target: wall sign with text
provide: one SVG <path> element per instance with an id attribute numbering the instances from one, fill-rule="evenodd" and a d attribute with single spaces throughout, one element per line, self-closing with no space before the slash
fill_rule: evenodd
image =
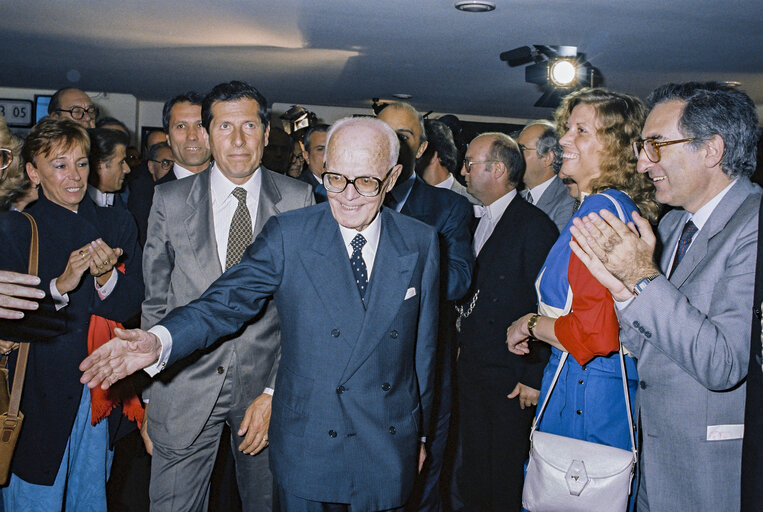
<path id="1" fill-rule="evenodd" d="M 31 127 L 33 124 L 33 102 L 29 100 L 7 99 L 0 99 L 0 113 L 4 118 L 9 127 Z"/>

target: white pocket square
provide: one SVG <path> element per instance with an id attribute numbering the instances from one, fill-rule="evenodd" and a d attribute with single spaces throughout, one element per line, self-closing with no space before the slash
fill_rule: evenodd
<path id="1" fill-rule="evenodd" d="M 415 296 L 416 295 L 416 291 L 415 288 L 411 287 L 406 292 L 404 300 L 408 300 L 410 298 Z"/>

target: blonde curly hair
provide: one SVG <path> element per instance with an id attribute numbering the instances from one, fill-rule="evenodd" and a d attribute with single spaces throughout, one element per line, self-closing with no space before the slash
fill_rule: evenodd
<path id="1" fill-rule="evenodd" d="M 640 210 L 641 215 L 653 223 L 657 220 L 660 208 L 655 199 L 655 190 L 653 184 L 645 173 L 637 173 L 636 168 L 637 159 L 633 149 L 633 142 L 639 138 L 647 113 L 644 103 L 638 97 L 601 88 L 585 88 L 574 92 L 565 97 L 554 115 L 559 133 L 564 136 L 568 129 L 568 121 L 574 107 L 580 104 L 586 104 L 594 107 L 600 125 L 596 134 L 603 147 L 600 168 L 600 176 L 591 181 L 592 194 L 609 189 L 616 189 L 628 194 Z"/>
<path id="2" fill-rule="evenodd" d="M 13 155 L 13 159 L 9 167 L 0 172 L 0 211 L 5 211 L 9 210 L 15 200 L 20 196 L 26 193 L 32 185 L 24 170 L 21 155 L 22 144 L 21 140 L 12 134 L 9 129 L 4 119 L 0 114 L 0 148 L 10 149 Z"/>

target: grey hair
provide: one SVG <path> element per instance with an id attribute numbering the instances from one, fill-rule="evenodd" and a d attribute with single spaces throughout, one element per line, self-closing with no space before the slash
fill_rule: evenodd
<path id="1" fill-rule="evenodd" d="M 749 177 L 754 173 L 756 166 L 758 131 L 758 117 L 754 103 L 749 96 L 737 88 L 718 82 L 688 82 L 680 84 L 671 83 L 658 87 L 649 95 L 647 102 L 650 109 L 661 103 L 672 100 L 677 100 L 686 102 L 678 124 L 682 134 L 697 139 L 689 143 L 691 147 L 696 148 L 715 135 L 719 135 L 724 141 L 724 153 L 720 164 L 723 172 L 732 178 L 740 176 Z"/>
<path id="2" fill-rule="evenodd" d="M 545 157 L 549 152 L 553 152 L 553 160 L 552 165 L 554 173 L 558 174 L 561 169 L 562 163 L 562 157 L 563 149 L 559 142 L 560 137 L 555 124 L 546 120 L 541 120 L 527 124 L 523 130 L 531 126 L 538 125 L 544 127 L 544 130 L 536 141 L 536 153 L 539 158 Z"/>
<path id="3" fill-rule="evenodd" d="M 326 142 L 326 150 L 324 154 L 324 164 L 328 158 L 331 138 L 335 132 L 345 127 L 350 129 L 357 128 L 367 128 L 377 132 L 387 140 L 387 151 L 388 163 L 387 168 L 391 168 L 397 164 L 398 156 L 400 149 L 400 143 L 396 133 L 384 122 L 375 118 L 369 117 L 347 117 L 339 120 L 332 124 L 328 132 Z"/>

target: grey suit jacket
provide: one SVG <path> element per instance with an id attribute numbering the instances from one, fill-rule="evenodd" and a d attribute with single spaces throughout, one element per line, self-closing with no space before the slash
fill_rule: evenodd
<path id="1" fill-rule="evenodd" d="M 475 204 L 479 205 L 482 203 L 476 198 L 467 192 L 467 188 L 465 187 L 459 182 L 454 178 L 453 183 L 450 190 L 459 194 L 465 197 L 471 204 Z"/>
<path id="2" fill-rule="evenodd" d="M 535 205 L 550 217 L 556 225 L 560 233 L 563 231 L 573 214 L 575 199 L 570 196 L 567 187 L 558 177 L 553 177 L 551 183 L 546 189 L 539 199 L 535 200 Z"/>
<path id="3" fill-rule="evenodd" d="M 148 431 L 152 440 L 170 448 L 180 449 L 189 446 L 201 431 L 215 404 L 224 380 L 229 371 L 235 371 L 234 406 L 247 405 L 267 387 L 273 387 L 280 358 L 280 324 L 275 306 L 269 303 L 265 310 L 227 343 L 217 343 L 205 351 L 193 355 L 158 375 L 144 395 L 148 400 Z M 222 273 L 215 236 L 210 196 L 210 170 L 185 179 L 173 181 L 156 188 L 149 220 L 147 242 L 144 251 L 144 280 L 146 284 L 146 295 L 142 311 L 142 327 L 146 329 L 154 325 L 169 312 L 199 297 Z M 304 183 L 262 168 L 262 184 L 253 232 L 255 238 L 269 218 L 281 212 L 314 204 L 312 189 Z"/>
<path id="4" fill-rule="evenodd" d="M 649 511 L 702 511 L 733 510 L 739 506 L 742 441 L 741 427 L 744 422 L 745 392 L 744 380 L 748 370 L 750 330 L 752 315 L 760 188 L 741 177 L 719 203 L 669 280 L 662 274 L 619 313 L 622 343 L 637 359 L 640 387 L 637 397 L 643 430 L 642 465 Z M 688 215 L 683 209 L 668 212 L 660 224 L 659 232 L 664 248 L 660 264 L 665 273 Z"/>

